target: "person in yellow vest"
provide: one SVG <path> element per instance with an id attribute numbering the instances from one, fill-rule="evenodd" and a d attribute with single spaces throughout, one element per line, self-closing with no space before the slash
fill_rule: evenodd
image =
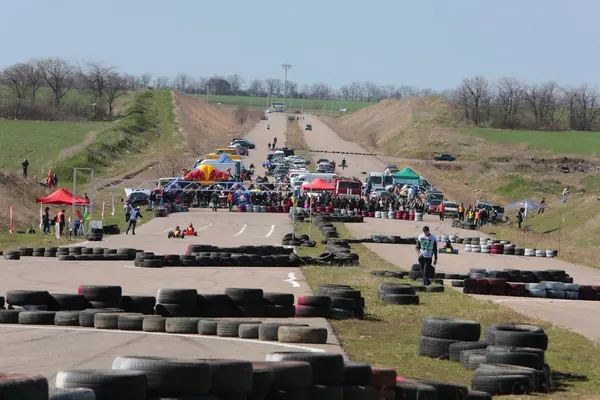
<path id="1" fill-rule="evenodd" d="M 474 223 L 475 215 L 475 213 L 473 209 L 470 209 L 468 212 L 468 222 L 470 223 Z"/>
<path id="2" fill-rule="evenodd" d="M 459 221 L 464 221 L 465 213 L 465 211 L 463 203 L 461 203 L 458 208 L 458 217 Z"/>

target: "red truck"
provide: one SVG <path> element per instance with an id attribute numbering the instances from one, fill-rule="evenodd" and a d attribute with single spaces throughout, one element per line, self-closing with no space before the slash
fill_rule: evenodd
<path id="1" fill-rule="evenodd" d="M 360 196 L 362 193 L 362 186 L 361 182 L 349 179 L 335 179 L 331 182 L 335 187 L 335 194 L 343 194 L 356 195 Z"/>

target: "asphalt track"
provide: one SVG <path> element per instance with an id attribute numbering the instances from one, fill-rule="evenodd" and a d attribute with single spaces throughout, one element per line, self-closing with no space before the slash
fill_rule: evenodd
<path id="1" fill-rule="evenodd" d="M 61 369 L 84 368 L 109 368 L 115 356 L 134 355 L 151 355 L 190 358 L 219 358 L 263 361 L 267 353 L 275 351 L 324 351 L 344 353 L 328 322 L 322 318 L 305 318 L 292 320 L 330 329 L 328 345 L 291 345 L 275 342 L 262 342 L 243 339 L 222 339 L 213 336 L 135 333 L 116 331 L 99 331 L 89 328 L 74 328 L 10 325 L 0 325 L 0 340 L 4 343 L 0 365 L 1 371 L 41 374 L 51 378 Z M 121 285 L 125 295 L 156 295 L 158 288 L 195 288 L 202 293 L 221 293 L 228 287 L 261 288 L 267 292 L 281 292 L 292 293 L 296 296 L 312 294 L 299 268 L 214 267 L 179 267 L 157 269 L 135 268 L 132 261 L 66 262 L 51 258 L 26 257 L 18 261 L 0 260 L 0 268 L 3 272 L 0 282 L 0 293 L 15 289 L 47 290 L 53 293 L 77 293 L 77 287 L 82 284 Z M 109 236 L 99 243 L 86 243 L 90 247 L 101 246 L 111 248 L 130 247 L 162 254 L 184 254 L 188 245 L 194 243 L 228 246 L 258 244 L 279 244 L 284 233 L 291 232 L 291 223 L 286 214 L 260 214 L 202 210 L 192 210 L 187 213 L 174 213 L 165 218 L 156 218 L 136 228 L 136 234 Z M 266 121 L 261 121 L 247 136 L 257 144 L 247 163 L 254 162 L 258 170 L 267 153 L 267 144 L 276 134 L 281 142 L 284 138 L 285 116 L 277 115 L 268 119 L 272 129 L 267 134 Z M 196 228 L 199 236 L 167 240 L 167 232 L 176 225 L 187 226 L 191 221 Z"/>
<path id="2" fill-rule="evenodd" d="M 600 302 L 571 300 L 538 299 L 490 296 L 473 296 L 481 300 L 500 303 L 525 315 L 554 323 L 579 333 L 594 341 L 600 341 L 600 321 L 597 317 L 600 311 Z M 575 283 L 586 284 L 600 284 L 600 270 L 568 263 L 557 259 L 548 259 L 472 253 L 463 253 L 463 245 L 456 245 L 461 254 L 456 255 L 442 255 L 436 271 L 451 273 L 468 273 L 471 268 L 485 268 L 491 270 L 509 268 L 528 270 L 541 269 L 562 269 L 575 279 Z M 357 237 L 369 237 L 374 234 L 381 234 L 407 236 L 416 236 L 420 234 L 424 225 L 428 225 L 434 234 L 455 234 L 468 237 L 479 236 L 479 232 L 453 228 L 450 221 L 439 221 L 439 217 L 425 216 L 425 222 L 420 222 L 367 218 L 363 224 L 346 224 L 347 228 Z M 305 131 L 304 137 L 309 148 L 360 153 L 368 153 L 357 144 L 343 139 L 315 116 L 306 116 L 305 123 L 312 123 L 313 131 Z M 379 157 L 371 156 L 342 155 L 332 153 L 325 156 L 340 164 L 342 157 L 346 157 L 348 168 L 344 171 L 337 169 L 339 174 L 364 178 L 362 172 L 383 171 L 386 165 Z M 383 244 L 366 244 L 366 246 L 388 261 L 404 270 L 410 269 L 411 265 L 417 261 L 414 247 L 410 246 Z M 313 159 L 323 158 L 324 153 L 313 153 Z"/>

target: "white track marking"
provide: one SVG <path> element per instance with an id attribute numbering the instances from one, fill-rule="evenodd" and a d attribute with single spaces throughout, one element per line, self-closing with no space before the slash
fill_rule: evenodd
<path id="1" fill-rule="evenodd" d="M 213 225 L 212 223 L 208 225 L 200 228 L 197 228 L 196 231 L 197 232 L 205 229 L 208 228 Z M 169 228 L 165 230 L 162 232 L 164 233 L 172 230 L 174 228 Z"/>
<path id="2" fill-rule="evenodd" d="M 273 233 L 275 229 L 275 225 L 271 225 L 271 227 L 269 231 L 265 237 L 266 238 L 270 237 Z"/>
<path id="3" fill-rule="evenodd" d="M 245 230 L 247 226 L 247 224 L 244 224 L 240 231 L 236 234 L 235 233 L 234 237 L 240 236 L 239 235 L 243 234 L 243 233 Z"/>
<path id="4" fill-rule="evenodd" d="M 210 336 L 205 336 L 197 334 L 177 334 L 157 332 L 126 331 L 102 329 L 70 328 L 69 327 L 18 325 L 11 325 L 0 325 L 0 328 L 19 329 L 61 330 L 66 331 L 97 332 L 101 332 L 118 334 L 156 335 L 181 337 L 214 340 L 220 340 L 244 343 L 251 343 L 281 347 L 294 349 L 316 353 L 325 353 L 327 350 L 321 349 L 274 342 L 267 342 L 258 340 L 234 338 Z"/>
<path id="5" fill-rule="evenodd" d="M 300 287 L 300 285 L 296 280 L 296 276 L 294 272 L 290 272 L 289 274 L 288 272 L 288 279 L 284 281 L 287 282 L 289 282 L 293 287 L 298 288 Z"/>

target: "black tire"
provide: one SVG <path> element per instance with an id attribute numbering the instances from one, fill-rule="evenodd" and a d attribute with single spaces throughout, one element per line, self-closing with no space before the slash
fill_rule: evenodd
<path id="1" fill-rule="evenodd" d="M 330 307 L 331 303 L 331 298 L 327 296 L 299 296 L 297 302 L 298 305 L 308 306 L 315 307 Z"/>
<path id="2" fill-rule="evenodd" d="M 483 363 L 473 372 L 474 376 L 493 376 L 522 375 L 527 376 L 533 382 L 534 390 L 540 390 L 543 382 L 546 379 L 544 370 L 536 370 L 532 368 L 513 365 L 491 364 Z"/>
<path id="3" fill-rule="evenodd" d="M 420 299 L 418 295 L 410 294 L 387 294 L 383 296 L 382 301 L 387 304 L 404 305 L 417 305 L 420 303 Z"/>
<path id="4" fill-rule="evenodd" d="M 138 262 L 139 266 L 145 268 L 162 268 L 165 264 L 164 260 L 160 259 L 147 259 L 141 262 Z"/>
<path id="5" fill-rule="evenodd" d="M 406 379 L 408 382 L 413 381 L 417 383 L 425 385 L 430 386 L 436 389 L 436 392 L 439 399 L 465 399 L 467 395 L 469 389 L 465 386 L 442 382 L 426 380 L 418 379 Z"/>
<path id="6" fill-rule="evenodd" d="M 56 377 L 56 386 L 63 389 L 78 388 L 88 388 L 94 390 L 97 399 L 126 400 L 146 400 L 147 396 L 147 379 L 145 374 L 140 371 L 100 370 L 74 370 L 70 371 L 59 371 Z"/>
<path id="7" fill-rule="evenodd" d="M 45 257 L 49 258 L 53 258 L 57 256 L 57 252 L 45 251 L 43 255 Z"/>
<path id="8" fill-rule="evenodd" d="M 198 333 L 202 335 L 217 335 L 217 331 L 218 321 L 214 320 L 211 320 L 203 319 L 199 321 L 198 326 Z"/>
<path id="9" fill-rule="evenodd" d="M 166 304 L 157 304 L 155 307 L 155 314 L 160 316 L 176 318 L 185 317 L 197 317 L 199 313 L 198 307 L 194 305 Z"/>
<path id="10" fill-rule="evenodd" d="M 50 296 L 49 306 L 49 310 L 58 311 L 67 310 L 75 310 L 79 311 L 87 309 L 91 307 L 90 302 L 82 295 L 77 294 L 73 294 L 51 293 Z"/>
<path id="11" fill-rule="evenodd" d="M 165 329 L 167 333 L 188 334 L 198 334 L 198 324 L 201 318 L 195 317 L 182 317 L 178 318 L 167 318 L 166 320 Z"/>
<path id="12" fill-rule="evenodd" d="M 408 284 L 384 283 L 380 283 L 378 291 L 381 293 L 386 294 L 402 294 L 411 295 L 416 294 L 412 286 Z"/>
<path id="13" fill-rule="evenodd" d="M 102 302 L 109 303 L 118 303 L 121 299 L 122 294 L 122 290 L 121 286 L 114 286 L 92 285 L 81 285 L 78 289 L 78 293 L 84 296 L 87 300 L 92 301 Z"/>
<path id="14" fill-rule="evenodd" d="M 104 302 L 90 301 L 91 307 L 92 308 L 101 309 L 105 309 L 109 308 L 110 309 L 114 308 L 117 309 L 121 309 L 121 306 L 120 302 L 115 303 L 113 302 Z"/>
<path id="15" fill-rule="evenodd" d="M 58 255 L 58 259 L 62 261 L 74 261 L 77 259 L 72 255 Z"/>
<path id="16" fill-rule="evenodd" d="M 266 361 L 305 361 L 311 364 L 313 379 L 313 385 L 339 385 L 343 382 L 344 376 L 344 361 L 342 355 L 338 354 L 328 353 L 291 352 L 290 352 L 276 352 L 267 354 Z"/>
<path id="17" fill-rule="evenodd" d="M 210 366 L 206 363 L 201 361 L 174 359 L 175 358 L 155 357 L 127 356 L 129 357 L 118 357 L 112 362 L 112 370 L 132 370 L 141 371 L 146 374 L 148 381 L 148 395 L 164 397 L 169 396 L 197 396 L 205 394 L 210 390 Z"/>
<path id="18" fill-rule="evenodd" d="M 150 315 L 154 314 L 154 308 L 156 304 L 156 298 L 152 296 L 122 296 L 121 301 L 121 307 L 127 312 L 137 313 L 141 313 L 146 315 Z"/>
<path id="19" fill-rule="evenodd" d="M 360 308 L 359 303 L 356 299 L 336 298 L 331 298 L 331 302 L 330 307 L 333 308 L 345 310 L 353 311 L 359 308 Z"/>
<path id="20" fill-rule="evenodd" d="M 79 317 L 80 319 L 80 311 L 57 311 L 55 315 L 54 322 L 55 326 L 80 326 Z"/>
<path id="21" fill-rule="evenodd" d="M 269 362 L 261 363 L 253 363 L 256 365 L 267 368 L 271 371 L 272 377 L 271 388 L 272 390 L 297 391 L 306 390 L 312 385 L 312 370 L 310 364 L 307 362 L 295 361 L 284 361 L 280 362 L 274 363 Z"/>
<path id="22" fill-rule="evenodd" d="M 198 297 L 199 302 L 203 304 L 204 311 L 204 315 L 208 317 L 230 317 L 234 315 L 236 309 L 235 305 L 231 299 L 225 294 L 200 294 Z"/>
<path id="23" fill-rule="evenodd" d="M 166 320 L 167 318 L 159 316 L 147 316 L 143 318 L 142 327 L 143 332 L 166 332 Z"/>
<path id="24" fill-rule="evenodd" d="M 50 386 L 48 395 L 49 395 L 48 399 L 51 400 L 95 400 L 96 396 L 93 390 L 89 389 L 82 388 L 72 389 L 62 389 L 51 387 Z"/>
<path id="25" fill-rule="evenodd" d="M 6 301 L 9 305 L 24 306 L 28 305 L 47 306 L 49 305 L 51 299 L 50 294 L 46 291 L 20 290 L 10 290 L 6 292 Z"/>
<path id="26" fill-rule="evenodd" d="M 239 327 L 238 331 L 238 335 L 240 338 L 247 339 L 258 339 L 260 323 L 256 324 L 248 323 L 242 323 Z"/>
<path id="27" fill-rule="evenodd" d="M 474 350 L 464 350 L 460 352 L 460 363 L 465 369 L 469 369 L 469 360 L 472 354 L 473 355 L 477 355 L 485 357 L 486 351 L 485 349 L 476 349 Z"/>
<path id="28" fill-rule="evenodd" d="M 449 361 L 460 362 L 460 355 L 462 351 L 466 350 L 487 349 L 488 343 L 484 341 L 468 341 L 464 342 L 458 342 L 454 343 L 449 346 Z"/>
<path id="29" fill-rule="evenodd" d="M 97 329 L 107 329 L 114 330 L 119 329 L 118 323 L 119 319 L 122 314 L 120 313 L 97 313 L 94 317 L 94 327 Z"/>
<path id="30" fill-rule="evenodd" d="M 340 385 L 332 385 L 328 386 L 322 385 L 312 385 L 309 390 L 309 398 L 312 400 L 344 400 L 343 396 L 344 394 L 343 387 Z"/>
<path id="31" fill-rule="evenodd" d="M 264 399 L 269 393 L 271 389 L 272 379 L 272 371 L 267 367 L 262 365 L 266 363 L 252 363 L 252 388 L 251 392 L 247 394 L 247 399 Z"/>
<path id="32" fill-rule="evenodd" d="M 296 343 L 319 344 L 327 344 L 328 332 L 326 328 L 294 326 L 281 326 L 278 331 L 278 341 L 285 343 Z"/>
<path id="33" fill-rule="evenodd" d="M 94 327 L 94 322 L 95 314 L 100 313 L 124 313 L 124 310 L 117 308 L 99 308 L 95 309 L 89 309 L 81 311 L 79 316 L 79 320 L 80 326 L 85 327 Z"/>
<path id="34" fill-rule="evenodd" d="M 413 380 L 403 380 L 396 383 L 396 399 L 400 399 L 431 400 L 438 400 L 436 389 L 431 386 L 423 384 L 417 381 Z"/>
<path id="35" fill-rule="evenodd" d="M 501 346 L 527 347 L 536 348 L 543 350 L 547 350 L 548 346 L 548 338 L 542 328 L 536 326 L 524 324 L 500 324 L 494 326 L 494 344 Z"/>
<path id="36" fill-rule="evenodd" d="M 13 310 L 9 309 L 9 310 L 0 309 L 0 323 L 3 324 L 18 324 L 20 310 Z"/>
<path id="37" fill-rule="evenodd" d="M 217 327 L 217 335 L 220 337 L 239 337 L 239 329 L 240 325 L 245 324 L 260 324 L 260 321 L 254 321 L 232 320 L 219 320 Z"/>
<path id="38" fill-rule="evenodd" d="M 265 322 L 259 325 L 259 339 L 266 341 L 278 341 L 278 331 L 280 327 L 285 326 L 308 326 L 308 324 L 283 323 L 282 323 L 270 322 Z"/>
<path id="39" fill-rule="evenodd" d="M 319 307 L 305 306 L 299 305 L 295 307 L 295 313 L 296 317 L 313 317 L 328 318 L 330 315 L 330 308 L 326 307 Z"/>
<path id="40" fill-rule="evenodd" d="M 225 293 L 234 303 L 239 304 L 248 304 L 263 303 L 264 293 L 262 289 L 235 288 L 225 288 Z"/>
<path id="41" fill-rule="evenodd" d="M 348 288 L 328 287 L 324 287 L 322 285 L 319 289 L 319 292 L 324 292 L 317 294 L 331 297 L 352 298 L 358 300 L 362 297 L 361 291 Z"/>
<path id="42" fill-rule="evenodd" d="M 193 305 L 197 304 L 198 300 L 198 293 L 196 289 L 175 289 L 166 288 L 162 289 L 159 289 L 156 297 L 157 303 L 166 304 L 178 304 L 185 305 L 183 304 Z"/>
<path id="43" fill-rule="evenodd" d="M 366 363 L 350 362 L 344 362 L 344 376 L 343 385 L 367 386 L 371 385 L 372 375 L 372 369 L 370 365 Z"/>
<path id="44" fill-rule="evenodd" d="M 545 361 L 537 354 L 529 352 L 519 351 L 517 347 L 514 351 L 488 351 L 486 354 L 485 364 L 500 364 L 520 366 L 532 368 L 538 370 L 542 370 Z"/>
<path id="45" fill-rule="evenodd" d="M 143 314 L 120 314 L 118 317 L 117 326 L 119 330 L 132 331 L 143 331 L 143 321 L 145 317 Z"/>
<path id="46" fill-rule="evenodd" d="M 54 320 L 56 312 L 52 311 L 22 311 L 18 316 L 18 323 L 24 325 L 54 325 Z"/>
<path id="47" fill-rule="evenodd" d="M 426 336 L 421 336 L 419 342 L 419 355 L 438 359 L 448 359 L 449 355 L 449 346 L 458 341 L 449 339 L 428 337 Z"/>
<path id="48" fill-rule="evenodd" d="M 4 400 L 38 399 L 48 399 L 48 393 L 49 387 L 47 379 L 42 376 L 31 376 L 20 373 L 5 373 L 0 380 L 0 397 Z"/>
<path id="49" fill-rule="evenodd" d="M 500 346 L 492 345 L 487 347 L 487 352 L 521 352 L 532 353 L 537 355 L 541 358 L 544 363 L 545 361 L 545 351 L 537 348 L 516 347 L 504 346 Z"/>
<path id="50" fill-rule="evenodd" d="M 227 360 L 220 360 L 211 359 L 203 361 L 209 364 L 211 372 L 211 383 L 210 388 L 211 392 L 220 398 L 230 395 L 238 395 L 241 399 L 252 390 L 253 368 L 252 363 L 247 361 Z"/>
<path id="51" fill-rule="evenodd" d="M 505 376 L 499 375 L 494 376 L 473 376 L 471 383 L 472 390 L 482 391 L 492 395 L 511 395 L 528 394 L 534 391 L 533 383 L 529 377 L 522 375 L 509 375 Z"/>
<path id="52" fill-rule="evenodd" d="M 426 287 L 426 292 L 429 293 L 442 293 L 445 291 L 445 287 L 440 285 L 431 285 Z"/>
<path id="53" fill-rule="evenodd" d="M 466 400 L 491 400 L 494 398 L 489 393 L 478 391 L 469 390 L 465 399 Z"/>
<path id="54" fill-rule="evenodd" d="M 475 321 L 461 320 L 449 317 L 428 317 L 423 319 L 421 335 L 433 338 L 449 339 L 455 341 L 478 341 L 481 334 L 481 327 L 479 323 Z"/>
<path id="55" fill-rule="evenodd" d="M 275 305 L 294 305 L 294 295 L 289 293 L 263 293 L 264 299 L 267 303 Z"/>

